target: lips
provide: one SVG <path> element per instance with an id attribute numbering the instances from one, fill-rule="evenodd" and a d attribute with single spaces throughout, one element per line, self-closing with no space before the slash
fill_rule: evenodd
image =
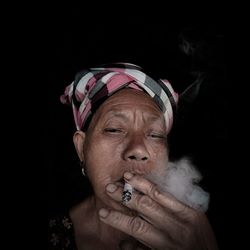
<path id="1" fill-rule="evenodd" d="M 124 177 L 121 178 L 117 181 L 116 182 L 117 185 L 121 187 L 124 187 L 125 182 L 123 178 Z"/>

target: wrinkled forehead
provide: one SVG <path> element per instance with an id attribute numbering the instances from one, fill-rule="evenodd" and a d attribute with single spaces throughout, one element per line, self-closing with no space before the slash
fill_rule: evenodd
<path id="1" fill-rule="evenodd" d="M 122 89 L 111 96 L 100 106 L 93 118 L 93 122 L 95 125 L 97 121 L 101 119 L 105 119 L 118 118 L 126 122 L 130 122 L 130 118 L 136 118 L 137 115 L 141 117 L 149 122 L 153 122 L 157 121 L 165 124 L 164 114 L 159 107 L 151 97 L 145 92 L 131 89 Z"/>

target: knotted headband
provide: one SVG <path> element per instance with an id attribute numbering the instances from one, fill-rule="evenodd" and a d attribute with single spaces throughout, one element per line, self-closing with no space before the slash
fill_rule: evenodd
<path id="1" fill-rule="evenodd" d="M 80 72 L 75 76 L 75 80 L 69 85 L 66 88 L 64 93 L 60 99 L 62 103 L 71 104 L 73 109 L 74 119 L 77 130 L 83 129 L 92 115 L 101 103 L 104 100 L 122 88 L 130 88 L 144 91 L 150 95 L 164 114 L 167 131 L 168 133 L 171 128 L 178 98 L 178 94 L 175 93 L 170 83 L 166 80 L 161 79 L 157 81 L 145 74 L 139 66 L 133 64 L 123 63 L 114 63 L 116 64 L 103 65 L 100 67 L 87 69 Z"/>

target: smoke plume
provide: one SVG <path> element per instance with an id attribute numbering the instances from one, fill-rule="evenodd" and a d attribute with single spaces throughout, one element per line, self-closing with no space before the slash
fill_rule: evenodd
<path id="1" fill-rule="evenodd" d="M 164 173 L 160 173 L 152 172 L 145 177 L 153 182 L 157 184 L 161 191 L 167 192 L 171 194 L 175 197 L 180 201 L 193 208 L 203 212 L 207 212 L 209 201 L 210 196 L 208 192 L 204 191 L 198 184 L 202 178 L 200 172 L 193 166 L 188 158 L 183 158 L 176 162 L 169 162 L 167 167 Z"/>

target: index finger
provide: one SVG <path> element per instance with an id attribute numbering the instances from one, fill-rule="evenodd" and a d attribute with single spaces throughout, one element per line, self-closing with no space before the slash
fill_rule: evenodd
<path id="1" fill-rule="evenodd" d="M 144 178 L 141 176 L 137 175 L 133 175 L 133 174 L 129 172 L 125 172 L 124 175 L 124 179 L 130 184 L 137 190 L 147 195 L 154 200 L 164 207 L 168 208 L 172 211 L 176 212 L 180 212 L 187 209 L 191 209 L 189 207 L 178 200 L 173 196 L 169 193 L 161 191 L 157 185 Z"/>

